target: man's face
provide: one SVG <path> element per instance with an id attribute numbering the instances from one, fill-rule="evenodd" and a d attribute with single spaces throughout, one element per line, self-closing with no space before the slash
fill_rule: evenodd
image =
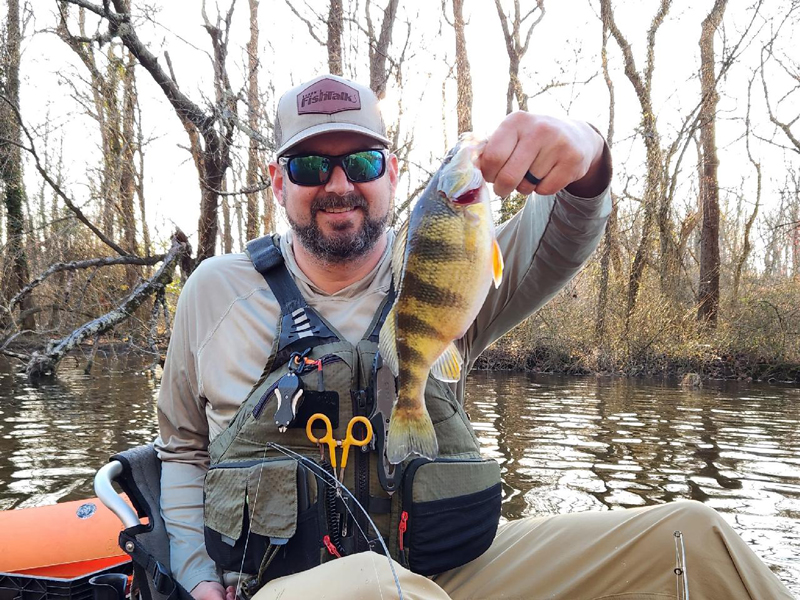
<path id="1" fill-rule="evenodd" d="M 385 174 L 381 178 L 365 183 L 351 183 L 340 166 L 335 166 L 327 184 L 315 186 L 302 186 L 292 183 L 282 167 L 274 162 L 269 166 L 277 201 L 285 208 L 290 226 L 305 249 L 326 263 L 342 263 L 366 255 L 384 234 L 391 213 L 397 181 L 397 158 L 388 154 Z M 381 148 L 377 142 L 366 136 L 348 132 L 320 134 L 290 149 L 288 156 L 304 153 L 317 153 L 335 156 L 366 149 Z"/>

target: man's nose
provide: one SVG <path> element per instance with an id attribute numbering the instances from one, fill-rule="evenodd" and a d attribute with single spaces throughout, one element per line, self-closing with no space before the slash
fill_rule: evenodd
<path id="1" fill-rule="evenodd" d="M 337 165 L 334 168 L 330 178 L 325 187 L 325 192 L 340 195 L 344 195 L 353 191 L 354 187 L 352 183 L 347 178 L 342 167 Z"/>

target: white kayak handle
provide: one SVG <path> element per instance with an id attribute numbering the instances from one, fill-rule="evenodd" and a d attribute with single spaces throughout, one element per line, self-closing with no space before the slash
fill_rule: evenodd
<path id="1" fill-rule="evenodd" d="M 132 527 L 141 524 L 137 514 L 128 503 L 127 504 L 112 486 L 112 481 L 123 473 L 123 465 L 118 461 L 111 461 L 99 469 L 94 479 L 94 490 L 99 500 L 118 517 L 126 528 Z"/>

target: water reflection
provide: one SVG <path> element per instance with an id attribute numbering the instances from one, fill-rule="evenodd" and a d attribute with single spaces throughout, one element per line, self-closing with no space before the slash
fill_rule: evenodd
<path id="1" fill-rule="evenodd" d="M 51 504 L 61 500 L 73 500 L 93 495 L 92 484 L 94 473 L 114 452 L 152 440 L 156 430 L 154 386 L 146 377 L 122 373 L 129 368 L 135 370 L 138 365 L 127 365 L 124 360 L 116 360 L 113 371 L 102 368 L 104 363 L 95 364 L 95 375 L 86 376 L 71 364 L 64 364 L 58 380 L 33 387 L 7 363 L 0 363 L 0 509 Z"/>
<path id="2" fill-rule="evenodd" d="M 639 506 L 687 498 L 698 500 L 719 510 L 752 547 L 796 593 L 800 591 L 800 389 L 730 383 L 709 384 L 703 390 L 683 391 L 675 383 L 643 383 L 623 380 L 472 373 L 466 404 L 485 454 L 499 460 L 504 474 L 504 518 Z M 0 509 L 39 505 L 91 496 L 93 472 L 117 451 L 151 441 L 156 433 L 155 384 L 140 372 L 141 365 L 120 359 L 96 365 L 94 375 L 86 377 L 75 363 L 62 365 L 59 381 L 33 388 L 0 358 Z"/>
<path id="3" fill-rule="evenodd" d="M 701 501 L 720 511 L 744 538 L 796 592 L 800 591 L 800 396 L 797 389 L 777 386 L 757 386 L 723 382 L 688 392 L 671 383 L 644 383 L 609 379 L 552 377 L 477 373 L 468 389 L 467 408 L 479 434 L 484 452 L 502 463 L 506 493 L 503 514 L 505 518 L 650 505 L 685 498 Z"/>

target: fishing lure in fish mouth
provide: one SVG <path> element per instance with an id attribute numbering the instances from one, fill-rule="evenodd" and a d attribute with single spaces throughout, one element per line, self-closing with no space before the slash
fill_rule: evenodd
<path id="1" fill-rule="evenodd" d="M 453 342 L 463 337 L 483 304 L 493 281 L 496 288 L 502 280 L 503 260 L 495 235 L 489 192 L 477 163 L 485 143 L 471 134 L 464 134 L 456 147 L 449 153 L 415 206 L 409 219 L 396 235 L 392 267 L 397 296 L 381 330 L 379 342 L 380 354 L 398 381 L 398 396 L 392 412 L 387 439 L 386 454 L 389 461 L 396 464 L 413 455 L 434 459 L 438 454 L 438 440 L 424 401 L 425 386 L 429 375 L 444 382 L 455 382 L 460 380 L 463 358 Z"/>

